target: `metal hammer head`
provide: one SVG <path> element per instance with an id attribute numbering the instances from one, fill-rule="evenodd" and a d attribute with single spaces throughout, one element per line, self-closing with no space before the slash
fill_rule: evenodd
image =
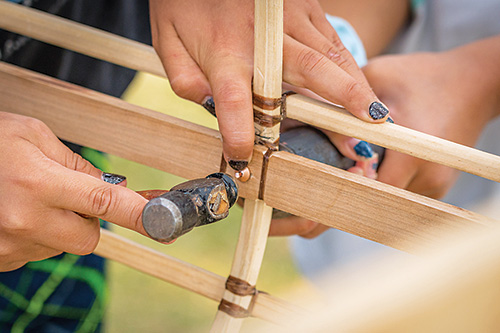
<path id="1" fill-rule="evenodd" d="M 208 176 L 206 178 L 193 180 L 182 183 L 174 187 L 168 192 L 160 196 L 149 201 L 146 205 L 143 211 L 142 216 L 143 225 L 147 233 L 156 240 L 163 242 L 169 242 L 198 226 L 216 222 L 228 216 L 229 208 L 233 206 L 237 199 L 238 195 L 238 188 L 234 180 L 228 175 L 221 173 L 216 173 Z"/>

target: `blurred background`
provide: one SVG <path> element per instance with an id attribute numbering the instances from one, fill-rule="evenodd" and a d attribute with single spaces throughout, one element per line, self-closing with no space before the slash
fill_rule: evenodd
<path id="1" fill-rule="evenodd" d="M 107 311 L 105 321 L 105 331 L 110 333 L 119 332 L 208 332 L 215 315 L 218 303 L 117 263 L 108 261 L 108 282 L 109 290 Z M 162 245 L 137 234 L 116 226 L 112 227 L 114 231 L 135 241 L 225 277 L 229 275 L 234 252 L 238 236 L 242 212 L 241 207 L 233 207 L 228 218 L 215 224 L 196 228 L 170 245 Z M 167 80 L 149 74 L 139 73 L 123 96 L 128 102 L 212 128 L 217 129 L 217 120 L 199 105 L 179 98 L 172 91 Z M 268 243 L 260 276 L 256 287 L 277 296 L 290 295 L 290 290 L 307 295 L 315 293 L 315 289 L 302 278 L 296 268 L 290 255 L 286 238 L 270 238 Z M 168 189 L 185 179 L 110 155 L 110 171 L 127 176 L 129 188 L 134 190 L 155 189 Z M 249 319 L 248 324 L 257 319 Z"/>

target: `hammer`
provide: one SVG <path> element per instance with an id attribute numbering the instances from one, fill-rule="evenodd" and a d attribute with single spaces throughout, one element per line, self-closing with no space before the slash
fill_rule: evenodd
<path id="1" fill-rule="evenodd" d="M 195 227 L 217 222 L 228 216 L 229 210 L 234 204 L 238 197 L 238 186 L 231 176 L 223 173 L 214 173 L 204 178 L 191 180 L 177 185 L 168 191 L 162 190 L 154 190 L 138 191 L 137 193 L 149 200 L 142 212 L 142 219 L 143 227 L 150 237 L 160 242 L 167 243 L 190 231 Z M 117 184 L 124 181 L 125 177 L 112 174 L 104 173 L 101 179 L 112 184 Z M 90 218 L 86 214 L 76 213 L 85 218 Z"/>
<path id="2" fill-rule="evenodd" d="M 205 178 L 192 180 L 176 185 L 167 192 L 162 191 L 161 195 L 155 197 L 150 200 L 143 209 L 142 216 L 143 225 L 149 236 L 158 241 L 163 242 L 170 242 L 193 229 L 195 227 L 204 225 L 219 221 L 228 216 L 229 212 L 229 208 L 233 206 L 238 197 L 238 188 L 231 176 L 223 173 L 214 173 Z"/>

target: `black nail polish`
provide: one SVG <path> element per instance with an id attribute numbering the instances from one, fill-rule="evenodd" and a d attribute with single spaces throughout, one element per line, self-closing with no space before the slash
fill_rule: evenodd
<path id="1" fill-rule="evenodd" d="M 394 125 L 394 123 L 393 119 L 389 116 L 386 120 L 387 123 L 393 123 Z"/>
<path id="2" fill-rule="evenodd" d="M 119 184 L 125 181 L 127 177 L 116 174 L 108 173 L 103 173 L 101 177 L 102 180 L 108 183 L 115 185 Z"/>
<path id="3" fill-rule="evenodd" d="M 248 161 L 240 160 L 241 161 L 229 160 L 228 163 L 232 169 L 236 170 L 237 171 L 241 171 L 247 167 L 248 165 Z"/>
<path id="4" fill-rule="evenodd" d="M 385 117 L 389 112 L 389 110 L 382 104 L 378 102 L 374 102 L 370 105 L 369 109 L 369 113 L 371 117 L 375 120 L 381 119 Z"/>
<path id="5" fill-rule="evenodd" d="M 201 105 L 214 116 L 216 116 L 215 105 L 214 101 L 212 97 L 210 97 Z"/>

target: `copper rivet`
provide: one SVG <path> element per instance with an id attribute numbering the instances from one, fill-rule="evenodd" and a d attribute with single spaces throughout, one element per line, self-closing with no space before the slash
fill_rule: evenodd
<path id="1" fill-rule="evenodd" d="M 251 173 L 248 167 L 247 167 L 243 169 L 243 170 L 235 172 L 235 178 L 242 182 L 246 182 L 250 179 L 251 175 Z"/>

